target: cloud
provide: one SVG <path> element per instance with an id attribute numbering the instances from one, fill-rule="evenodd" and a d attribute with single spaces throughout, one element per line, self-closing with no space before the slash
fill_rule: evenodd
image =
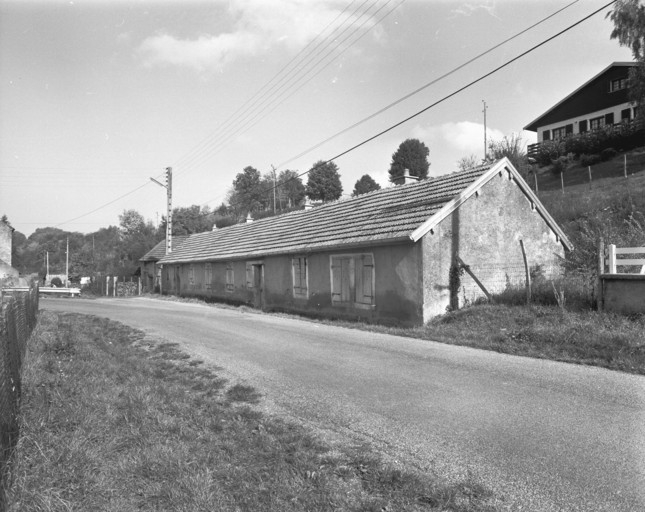
<path id="1" fill-rule="evenodd" d="M 495 9 L 495 0 L 475 4 L 469 3 L 461 4 L 450 12 L 456 16 L 465 16 L 469 17 L 475 12 L 479 10 L 483 10 L 487 12 L 490 16 L 500 19 L 496 14 Z"/>
<path id="2" fill-rule="evenodd" d="M 463 153 L 462 157 L 474 153 L 483 153 L 484 135 L 484 128 L 483 124 L 466 121 L 461 122 L 451 122 L 436 126 L 424 127 L 417 126 L 413 131 L 413 136 L 430 143 L 430 148 L 441 148 L 448 151 L 458 151 Z M 499 130 L 487 127 L 487 136 L 488 140 L 497 140 L 503 138 L 504 134 Z"/>
<path id="3" fill-rule="evenodd" d="M 199 71 L 223 69 L 226 65 L 238 59 L 264 54 L 279 46 L 292 51 L 302 48 L 340 14 L 333 2 L 311 2 L 307 0 L 233 0 L 229 8 L 229 14 L 232 21 L 230 30 L 219 34 L 205 34 L 198 37 L 182 39 L 167 33 L 161 33 L 144 40 L 136 51 L 145 66 L 171 65 L 191 67 Z"/>

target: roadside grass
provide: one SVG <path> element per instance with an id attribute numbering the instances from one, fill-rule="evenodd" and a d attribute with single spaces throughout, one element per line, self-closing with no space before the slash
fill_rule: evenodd
<path id="1" fill-rule="evenodd" d="M 409 328 L 386 327 L 366 324 L 358 324 L 361 329 L 423 339 L 517 355 L 601 367 L 645 376 L 645 316 L 629 318 L 624 316 L 593 311 L 572 311 L 556 306 L 533 305 L 479 304 L 448 313 L 432 320 L 424 326 Z M 346 323 L 347 327 L 357 325 Z"/>
<path id="2" fill-rule="evenodd" d="M 192 360 L 172 343 L 159 343 L 126 326 L 103 318 L 41 311 L 39 323 L 31 339 L 23 370 L 21 433 L 5 489 L 9 511 L 128 511 L 132 510 L 197 511 L 424 511 L 437 510 L 463 512 L 496 510 L 496 502 L 491 493 L 472 480 L 450 485 L 436 476 L 398 468 L 386 463 L 368 446 L 329 447 L 302 427 L 259 413 L 251 406 L 261 398 L 255 389 L 241 384 L 232 385 L 197 360 Z"/>

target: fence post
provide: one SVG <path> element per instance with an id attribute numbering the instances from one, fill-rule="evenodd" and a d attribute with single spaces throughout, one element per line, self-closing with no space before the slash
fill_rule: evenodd
<path id="1" fill-rule="evenodd" d="M 526 294 L 527 304 L 530 304 L 531 300 L 531 282 L 530 273 L 524 244 L 521 238 L 519 242 L 520 244 L 525 271 L 526 287 Z"/>
<path id="2" fill-rule="evenodd" d="M 560 174 L 561 180 L 562 194 L 564 194 L 565 193 L 564 188 L 564 183 L 563 178 L 564 172 L 561 172 Z"/>
<path id="3" fill-rule="evenodd" d="M 141 293 L 141 277 L 138 277 L 138 294 L 140 297 Z"/>
<path id="4" fill-rule="evenodd" d="M 113 276 L 113 297 L 116 297 L 117 293 L 117 286 L 118 276 L 114 275 L 116 276 Z"/>
<path id="5" fill-rule="evenodd" d="M 613 243 L 608 246 L 609 251 L 608 258 L 608 273 L 612 274 L 616 274 L 617 273 L 616 268 L 616 247 Z"/>
<path id="6" fill-rule="evenodd" d="M 602 274 L 604 274 L 605 262 L 605 252 L 604 239 L 601 237 L 598 244 L 598 255 L 597 284 L 596 282 L 597 290 L 597 307 L 599 311 L 602 311 L 604 307 L 604 298 L 603 287 Z"/>
<path id="7" fill-rule="evenodd" d="M 588 171 L 589 179 L 590 189 L 591 187 L 592 179 L 591 166 L 588 166 Z"/>
<path id="8" fill-rule="evenodd" d="M 627 178 L 627 156 L 625 153 L 624 158 L 624 177 Z"/>
<path id="9" fill-rule="evenodd" d="M 106 282 L 105 295 L 108 296 L 109 296 L 109 275 L 106 275 Z"/>

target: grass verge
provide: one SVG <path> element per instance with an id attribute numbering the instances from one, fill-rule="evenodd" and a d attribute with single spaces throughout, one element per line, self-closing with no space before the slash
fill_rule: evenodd
<path id="1" fill-rule="evenodd" d="M 361 324 L 362 329 L 430 340 L 511 354 L 600 367 L 636 374 L 645 375 L 645 316 L 630 318 L 624 316 L 593 311 L 569 311 L 556 306 L 487 304 L 481 304 L 448 313 L 431 321 L 424 326 L 413 328 L 395 328 Z"/>
<path id="2" fill-rule="evenodd" d="M 491 494 L 479 485 L 470 481 L 447 485 L 435 477 L 390 467 L 367 447 L 330 448 L 301 427 L 262 415 L 251 406 L 261 398 L 252 387 L 230 384 L 170 343 L 156 343 L 139 332 L 107 319 L 43 311 L 30 343 L 24 367 L 21 434 L 5 489 L 9 511 L 66 511 L 71 510 L 116 511 L 145 510 L 183 511 L 430 511 L 495 511 Z"/>

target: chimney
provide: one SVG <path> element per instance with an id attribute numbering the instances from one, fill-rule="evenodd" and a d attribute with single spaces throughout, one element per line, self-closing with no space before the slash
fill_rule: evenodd
<path id="1" fill-rule="evenodd" d="M 403 180 L 402 184 L 406 184 L 411 183 L 418 181 L 419 178 L 416 176 L 412 176 L 411 177 L 410 172 L 408 168 L 404 169 Z"/>
<path id="2" fill-rule="evenodd" d="M 251 212 L 248 212 L 246 220 L 246 223 L 252 223 L 253 221 L 253 219 L 251 215 Z"/>
<path id="3" fill-rule="evenodd" d="M 216 231 L 218 229 L 215 223 L 214 223 L 212 227 L 212 231 Z"/>
<path id="4" fill-rule="evenodd" d="M 304 205 L 304 209 L 305 211 L 310 210 L 313 208 L 313 205 L 311 201 L 310 200 L 306 200 Z"/>

